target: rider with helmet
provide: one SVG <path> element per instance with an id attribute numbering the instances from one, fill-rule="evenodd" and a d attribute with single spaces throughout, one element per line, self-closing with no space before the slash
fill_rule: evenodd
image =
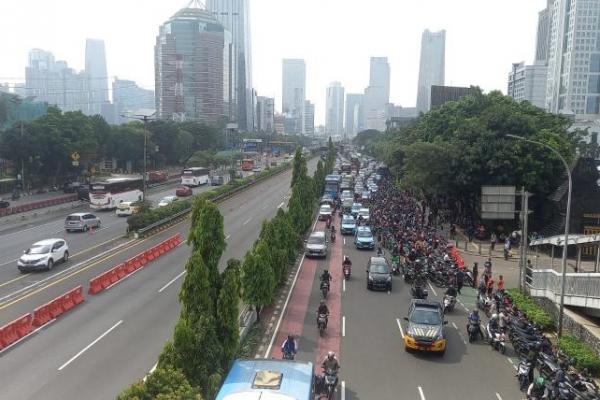
<path id="1" fill-rule="evenodd" d="M 545 381 L 543 377 L 538 377 L 535 381 L 531 383 L 527 390 L 527 400 L 538 400 L 547 399 L 549 395 L 549 392 L 545 385 Z"/>
<path id="2" fill-rule="evenodd" d="M 292 359 L 295 354 L 297 354 L 298 348 L 297 342 L 294 337 L 293 335 L 288 335 L 287 339 L 283 343 L 281 348 L 284 355 L 291 355 Z"/>
<path id="3" fill-rule="evenodd" d="M 326 301 L 322 299 L 318 308 L 317 315 L 317 319 L 319 315 L 325 315 L 325 327 L 327 327 L 328 321 L 329 311 L 327 306 L 325 302 Z"/>
<path id="4" fill-rule="evenodd" d="M 337 358 L 334 352 L 333 351 L 329 351 L 327 355 L 323 361 L 321 367 L 325 370 L 332 370 L 337 374 L 340 368 L 339 360 Z"/>

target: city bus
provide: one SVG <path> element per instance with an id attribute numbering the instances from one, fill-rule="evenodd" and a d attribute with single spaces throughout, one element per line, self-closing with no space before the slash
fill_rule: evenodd
<path id="1" fill-rule="evenodd" d="M 252 159 L 243 159 L 241 162 L 241 167 L 242 171 L 252 171 L 254 166 L 254 160 Z"/>
<path id="2" fill-rule="evenodd" d="M 182 185 L 191 186 L 198 186 L 208 184 L 209 180 L 209 169 L 202 167 L 190 167 L 183 170 L 181 180 Z"/>
<path id="3" fill-rule="evenodd" d="M 94 209 L 110 210 L 116 208 L 122 202 L 132 202 L 141 201 L 143 197 L 143 180 L 141 176 L 139 177 L 118 177 L 108 178 L 103 181 L 97 181 L 90 184 L 89 199 L 90 197 L 90 207 Z"/>
<path id="4" fill-rule="evenodd" d="M 265 359 L 238 359 L 234 363 L 217 395 L 216 400 L 239 400 L 262 399 L 293 400 L 313 400 L 314 376 L 314 368 L 313 363 L 287 360 Z"/>
<path id="5" fill-rule="evenodd" d="M 332 174 L 325 177 L 325 194 L 330 195 L 333 199 L 337 199 L 340 187 L 342 180 L 342 176 L 340 175 Z"/>

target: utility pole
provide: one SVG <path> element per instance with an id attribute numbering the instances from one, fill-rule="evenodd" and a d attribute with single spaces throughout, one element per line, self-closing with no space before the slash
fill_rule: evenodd
<path id="1" fill-rule="evenodd" d="M 146 202 L 147 184 L 147 123 L 153 119 L 150 118 L 156 114 L 156 112 L 150 115 L 135 115 L 133 116 L 121 115 L 122 117 L 142 121 L 144 125 L 144 137 L 143 158 L 143 201 Z"/>
<path id="2" fill-rule="evenodd" d="M 521 240 L 519 278 L 519 287 L 521 291 L 524 291 L 526 287 L 527 265 L 528 237 L 528 216 L 530 212 L 528 206 L 528 199 L 532 194 L 527 192 L 523 186 L 521 192 L 521 210 L 520 214 L 521 220 Z"/>

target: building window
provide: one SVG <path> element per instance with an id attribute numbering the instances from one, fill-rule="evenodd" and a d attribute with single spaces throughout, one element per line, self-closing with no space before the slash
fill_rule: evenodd
<path id="1" fill-rule="evenodd" d="M 598 142 L 598 134 L 597 132 L 593 132 L 591 135 L 591 143 L 593 144 L 597 144 Z"/>
<path id="2" fill-rule="evenodd" d="M 600 97 L 596 96 L 588 96 L 587 100 L 586 109 L 586 113 L 589 114 L 597 114 L 599 113 Z"/>

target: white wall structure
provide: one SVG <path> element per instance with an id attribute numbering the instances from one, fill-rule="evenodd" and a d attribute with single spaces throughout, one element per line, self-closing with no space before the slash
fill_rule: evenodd
<path id="1" fill-rule="evenodd" d="M 443 86 L 445 81 L 445 29 L 434 33 L 426 29 L 422 35 L 418 86 L 417 99 L 417 110 L 420 112 L 427 112 L 430 108 L 430 89 L 432 85 Z"/>
<path id="2" fill-rule="evenodd" d="M 326 90 L 326 129 L 328 134 L 332 136 L 335 135 L 343 135 L 344 131 L 343 127 L 344 119 L 344 105 L 345 93 L 344 88 L 341 83 L 336 81 L 331 83 L 329 87 Z"/>

